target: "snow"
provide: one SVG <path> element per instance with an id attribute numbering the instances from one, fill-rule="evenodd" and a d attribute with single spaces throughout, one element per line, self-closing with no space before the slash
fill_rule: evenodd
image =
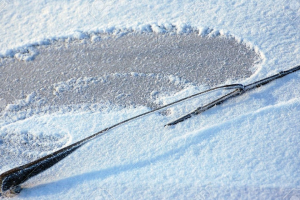
<path id="1" fill-rule="evenodd" d="M 280 55 L 289 53 L 291 50 L 297 54 L 300 48 L 296 45 L 299 41 L 299 37 L 297 33 L 299 26 L 299 3 L 297 0 L 287 1 L 266 1 L 262 2 L 250 1 L 240 1 L 236 2 L 226 1 L 190 1 L 183 3 L 180 1 L 163 2 L 165 1 L 122 1 L 118 2 L 106 1 L 86 1 L 78 0 L 71 3 L 58 1 L 10 1 L 1 12 L 2 18 L 2 23 L 5 28 L 1 29 L 1 50 L 2 54 L 9 54 L 9 49 L 13 49 L 30 44 L 37 44 L 42 43 L 50 39 L 72 36 L 82 38 L 85 32 L 108 32 L 117 29 L 122 29 L 127 28 L 137 30 L 141 30 L 146 29 L 148 24 L 156 27 L 162 25 L 168 27 L 172 24 L 178 26 L 182 31 L 188 25 L 206 30 L 206 28 L 212 28 L 226 34 L 231 34 L 256 47 L 263 52 L 270 63 L 267 66 L 275 65 L 282 68 L 288 60 L 295 65 L 296 63 L 284 56 L 277 56 L 281 51 Z M 275 39 L 279 43 L 274 42 Z"/>
<path id="2" fill-rule="evenodd" d="M 171 127 L 163 127 L 169 122 L 220 95 L 216 92 L 190 100 L 170 108 L 166 114 L 155 113 L 133 121 L 110 131 L 101 137 L 83 146 L 60 163 L 23 184 L 24 190 L 13 199 L 191 199 L 300 199 L 300 146 L 300 72 L 296 72 L 283 78 L 228 101 L 184 122 Z M 40 45 L 48 45 L 55 41 L 90 40 L 95 43 L 102 39 L 98 34 L 107 33 L 121 35 L 127 31 L 165 33 L 176 29 L 176 34 L 189 34 L 192 29 L 197 29 L 202 36 L 214 38 L 221 36 L 227 38 L 234 37 L 236 41 L 253 49 L 262 59 L 252 70 L 253 74 L 241 82 L 249 83 L 290 68 L 300 63 L 299 44 L 300 2 L 296 0 L 282 1 L 223 1 L 219 0 L 199 1 L 91 1 L 38 1 L 0 0 L 0 53 L 3 60 L 13 56 L 21 62 L 31 62 L 38 55 L 36 48 Z M 16 101 L 5 108 L 0 123 L 0 133 L 1 173 L 77 141 L 116 123 L 149 110 L 146 106 L 129 106 L 125 107 L 102 104 L 59 105 L 58 109 L 51 113 L 47 108 L 37 111 L 25 106 L 35 102 L 42 104 L 42 99 L 33 92 L 24 95 L 24 99 Z M 58 82 L 48 85 L 55 95 L 73 90 L 85 90 L 102 78 L 85 76 Z M 165 104 L 202 90 L 206 87 L 199 85 L 189 85 L 176 93 L 168 94 L 151 93 L 159 104 Z M 166 75 L 162 78 L 169 80 L 171 85 L 183 84 L 181 78 L 174 75 Z M 108 78 L 124 77 L 141 77 L 143 73 L 131 72 L 112 75 Z M 12 94 L 9 100 L 0 98 L 0 108 L 13 98 Z M 0 65 L 0 78 L 5 79 L 6 74 L 1 74 L 4 69 Z"/>

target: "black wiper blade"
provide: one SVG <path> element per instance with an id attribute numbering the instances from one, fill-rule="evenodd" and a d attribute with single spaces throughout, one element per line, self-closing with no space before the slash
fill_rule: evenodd
<path id="1" fill-rule="evenodd" d="M 249 90 L 260 86 L 287 75 L 293 72 L 300 70 L 300 65 L 289 70 L 281 72 L 277 74 L 245 86 L 241 84 L 234 84 L 221 86 L 217 87 L 201 92 L 195 94 L 184 98 L 163 106 L 154 110 L 146 112 L 128 119 L 120 122 L 102 130 L 90 136 L 41 158 L 27 164 L 17 167 L 5 172 L 0 175 L 0 195 L 8 196 L 20 193 L 22 189 L 20 185 L 32 177 L 35 176 L 48 169 L 65 158 L 83 145 L 92 140 L 107 133 L 108 131 L 126 123 L 136 119 L 158 111 L 171 106 L 180 102 L 193 98 L 197 96 L 217 90 L 222 89 L 233 89 L 235 90 L 202 107 L 198 108 L 192 112 L 166 125 L 173 125 L 183 121 L 189 118 L 193 115 L 199 114 L 227 100 L 232 97 L 243 93 Z"/>

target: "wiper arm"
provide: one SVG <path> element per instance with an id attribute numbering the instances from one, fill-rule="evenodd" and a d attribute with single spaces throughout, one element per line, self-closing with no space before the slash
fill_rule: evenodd
<path id="1" fill-rule="evenodd" d="M 0 194 L 7 196 L 16 194 L 20 193 L 22 189 L 20 185 L 32 177 L 46 170 L 65 158 L 77 149 L 88 142 L 96 138 L 105 134 L 110 130 L 133 120 L 147 115 L 153 113 L 170 106 L 194 97 L 216 90 L 221 89 L 234 89 L 234 91 L 229 93 L 206 105 L 198 108 L 192 112 L 166 125 L 173 125 L 183 121 L 189 118 L 193 115 L 199 114 L 210 108 L 223 102 L 234 96 L 241 94 L 256 87 L 269 83 L 269 82 L 287 75 L 296 71 L 300 70 L 300 65 L 289 70 L 281 72 L 277 74 L 245 86 L 241 84 L 234 84 L 221 86 L 217 87 L 201 92 L 195 94 L 176 101 L 151 111 L 146 112 L 128 119 L 120 122 L 102 130 L 86 138 L 61 149 L 27 164 L 17 167 L 5 172 L 0 175 Z"/>

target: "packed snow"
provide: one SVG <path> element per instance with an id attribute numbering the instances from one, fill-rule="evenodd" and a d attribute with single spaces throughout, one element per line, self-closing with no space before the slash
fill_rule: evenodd
<path id="1" fill-rule="evenodd" d="M 21 185 L 25 189 L 12 199 L 223 199 L 300 199 L 300 71 L 287 76 L 237 97 L 174 126 L 164 128 L 165 124 L 218 97 L 226 91 L 219 91 L 183 102 L 163 112 L 157 112 L 119 127 L 85 145 L 52 168 Z M 121 34 L 129 30 L 136 33 L 149 32 L 156 34 L 170 33 L 175 26 L 176 34 L 190 34 L 190 29 L 198 30 L 200 37 L 217 38 L 215 37 L 233 38 L 239 43 L 253 49 L 262 60 L 251 67 L 252 75 L 240 81 L 246 84 L 288 69 L 300 63 L 300 4 L 299 0 L 279 1 L 220 1 L 216 0 L 202 1 L 81 1 L 38 1 L 0 0 L 0 48 L 1 58 L 4 64 L 0 66 L 0 79 L 7 80 L 17 72 L 5 71 L 5 61 L 15 58 L 19 62 L 30 63 L 40 56 L 36 50 L 39 45 L 52 45 L 53 41 L 66 42 L 90 40 L 95 43 L 101 41 L 99 34 Z M 86 137 L 116 123 L 150 110 L 145 102 L 140 105 L 124 106 L 96 102 L 72 104 L 72 93 L 66 105 L 60 104 L 56 108 L 44 107 L 37 110 L 30 104 L 44 105 L 43 100 L 34 92 L 22 94 L 22 98 L 14 98 L 14 90 L 9 91 L 1 85 L 0 98 L 1 117 L 0 121 L 0 150 L 1 156 L 0 173 L 31 161 Z M 174 75 L 162 74 L 161 81 L 172 80 L 167 86 L 175 90 L 157 95 L 157 89 L 153 88 L 154 104 L 163 105 L 203 90 L 208 86 L 186 83 Z M 83 77 L 70 78 L 48 85 L 53 95 L 78 90 L 84 91 L 91 85 L 101 82 L 102 77 Z M 119 77 L 142 77 L 146 74 L 133 72 L 109 75 L 109 80 Z M 232 83 L 234 79 L 228 79 L 216 84 Z M 17 89 L 8 84 L 4 87 Z M 216 69 L 210 66 L 211 72 Z"/>

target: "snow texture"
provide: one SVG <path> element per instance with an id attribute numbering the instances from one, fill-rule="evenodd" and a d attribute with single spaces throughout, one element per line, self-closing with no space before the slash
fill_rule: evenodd
<path id="1" fill-rule="evenodd" d="M 200 100 L 207 101 L 221 94 L 215 93 L 174 106 L 166 114 L 156 113 L 131 122 L 112 131 L 96 140 L 83 146 L 60 163 L 22 185 L 25 189 L 15 199 L 187 199 L 300 199 L 300 86 L 300 73 L 296 72 L 283 78 L 219 105 L 198 116 L 172 127 L 163 127 L 169 122 L 199 106 Z M 89 1 L 78 0 L 72 1 L 38 1 L 0 0 L 0 40 L 1 58 L 4 63 L 0 68 L 0 78 L 2 82 L 14 76 L 17 71 L 5 71 L 5 62 L 14 57 L 16 62 L 32 63 L 41 56 L 38 52 L 40 45 L 48 45 L 54 42 L 78 41 L 84 45 L 85 39 L 95 43 L 102 41 L 101 34 L 113 34 L 121 37 L 127 31 L 164 33 L 189 34 L 196 30 L 200 36 L 214 38 L 223 37 L 227 38 L 233 37 L 236 41 L 253 49 L 262 60 L 251 69 L 253 74 L 244 79 L 242 83 L 249 83 L 290 68 L 300 63 L 300 26 L 300 4 L 299 0 L 249 1 L 210 0 L 206 1 Z M 40 105 L 48 105 L 36 91 L 39 87 L 15 97 L 14 90 L 6 90 L 10 85 L 1 86 L 0 97 L 1 116 L 0 123 L 0 169 L 1 173 L 79 140 L 113 124 L 149 110 L 146 104 L 125 107 L 91 101 L 87 104 L 77 103 L 65 105 L 58 104 L 58 108 L 42 107 L 29 107 L 33 103 Z M 44 83 L 49 87 L 43 89 L 55 95 L 76 90 L 85 91 L 103 76 L 78 75 L 67 79 Z M 193 84 L 155 98 L 155 102 L 164 104 L 201 90 L 205 87 Z M 126 77 L 137 76 L 144 72 L 119 72 Z M 182 78 L 172 74 L 161 74 L 165 77 L 171 75 L 170 79 Z M 232 82 L 230 78 L 217 84 Z M 9 82 L 13 87 L 19 82 Z M 156 94 L 153 88 L 150 94 Z M 31 87 L 23 89 L 29 91 Z M 209 70 L 214 71 L 213 66 Z"/>

